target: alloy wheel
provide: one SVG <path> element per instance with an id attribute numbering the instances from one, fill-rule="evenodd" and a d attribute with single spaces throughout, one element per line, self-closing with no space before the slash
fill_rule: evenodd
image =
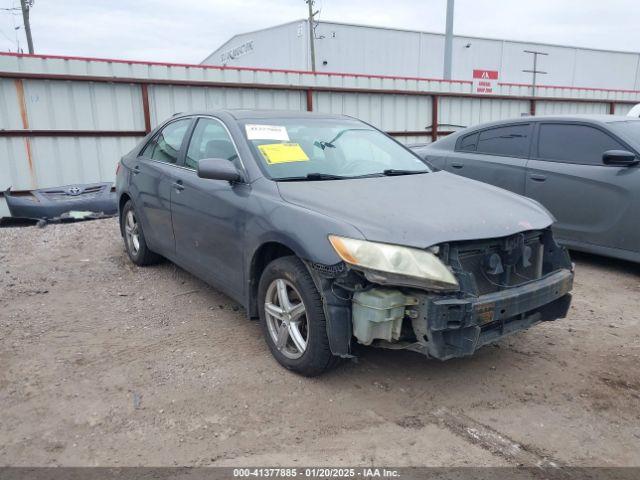
<path id="1" fill-rule="evenodd" d="M 140 228 L 134 213 L 133 210 L 129 210 L 126 215 L 125 220 L 125 227 L 124 225 L 126 240 L 132 254 L 137 255 L 140 248 Z"/>
<path id="2" fill-rule="evenodd" d="M 277 349 L 286 357 L 292 359 L 300 358 L 306 350 L 309 332 L 305 306 L 299 293 L 292 283 L 284 279 L 280 278 L 272 281 L 266 292 L 264 308 L 269 333 Z"/>

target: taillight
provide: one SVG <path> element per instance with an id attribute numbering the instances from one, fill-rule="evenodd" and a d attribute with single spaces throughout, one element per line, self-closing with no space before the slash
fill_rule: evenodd
<path id="1" fill-rule="evenodd" d="M 116 177 L 117 176 L 120 170 L 121 166 L 121 162 L 119 161 L 117 164 L 115 175 L 116 173 Z"/>

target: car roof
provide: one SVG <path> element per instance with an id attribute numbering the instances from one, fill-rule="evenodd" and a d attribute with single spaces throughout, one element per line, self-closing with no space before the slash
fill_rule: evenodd
<path id="1" fill-rule="evenodd" d="M 640 119 L 621 115 L 599 114 L 574 114 L 570 115 L 543 115 L 532 117 L 539 121 L 553 119 L 551 120 L 573 121 L 578 120 L 605 123 L 610 123 L 620 121 L 640 121 Z"/>
<path id="2" fill-rule="evenodd" d="M 619 115 L 593 114 L 572 114 L 568 115 L 546 115 L 524 116 L 473 125 L 470 129 L 480 129 L 488 127 L 522 122 L 524 123 L 529 122 L 552 121 L 574 122 L 575 121 L 595 123 L 609 123 L 623 121 L 640 121 L 638 118 Z"/>
<path id="3" fill-rule="evenodd" d="M 616 122 L 640 122 L 640 118 L 618 115 L 594 114 L 568 114 L 564 115 L 547 115 L 523 116 L 483 123 L 470 126 L 454 132 L 447 136 L 424 146 L 411 146 L 415 149 L 431 148 L 447 150 L 453 148 L 460 137 L 473 134 L 485 129 L 518 123 L 537 122 L 551 121 L 568 122 L 583 122 L 602 125 L 609 124 Z M 630 143 L 637 143 L 632 139 L 625 139 Z"/>
<path id="4" fill-rule="evenodd" d="M 220 110 L 182 112 L 174 116 L 213 115 L 226 114 L 237 120 L 250 119 L 264 119 L 307 118 L 330 119 L 352 119 L 354 118 L 346 115 L 320 113 L 295 110 L 275 110 L 253 109 L 218 109 Z"/>

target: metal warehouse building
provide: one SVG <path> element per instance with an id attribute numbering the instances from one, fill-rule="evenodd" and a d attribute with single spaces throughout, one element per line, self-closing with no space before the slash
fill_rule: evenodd
<path id="1" fill-rule="evenodd" d="M 580 48 L 575 47 L 461 36 L 454 36 L 452 78 L 462 80 L 470 80 L 475 69 L 498 71 L 500 82 L 530 84 L 532 74 L 523 72 L 532 68 L 532 56 L 523 50 L 541 51 L 548 54 L 539 58 L 539 69 L 548 72 L 539 79 L 538 83 L 568 87 L 586 87 L 602 89 L 640 90 L 640 53 Z M 443 61 L 445 38 L 444 34 L 329 22 L 318 22 L 315 30 L 316 68 L 318 72 L 354 73 L 427 78 L 443 78 Z M 201 63 L 211 65 L 300 70 L 311 70 L 308 20 L 298 20 L 262 30 L 236 35 L 211 54 Z"/>

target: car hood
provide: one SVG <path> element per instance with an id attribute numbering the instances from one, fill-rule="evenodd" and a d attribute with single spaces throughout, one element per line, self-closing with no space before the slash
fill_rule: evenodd
<path id="1" fill-rule="evenodd" d="M 359 230 L 367 240 L 425 248 L 443 242 L 503 237 L 527 230 L 547 228 L 554 220 L 550 213 L 537 202 L 496 187 L 441 171 L 425 174 L 326 181 L 277 182 L 280 194 L 285 201 L 317 212 L 350 224 Z"/>

